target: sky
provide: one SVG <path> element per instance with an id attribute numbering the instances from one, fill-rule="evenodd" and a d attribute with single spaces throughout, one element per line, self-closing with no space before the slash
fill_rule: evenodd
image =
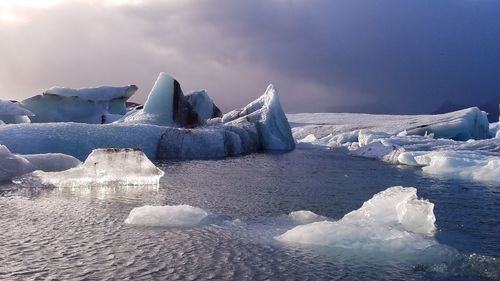
<path id="1" fill-rule="evenodd" d="M 500 1 L 478 0 L 323 0 L 255 0 L 249 1 L 227 0 L 202 1 L 186 0 L 0 0 L 0 98 L 20 100 L 41 93 L 52 86 L 79 87 L 135 84 L 140 88 L 131 100 L 143 104 L 159 72 L 167 72 L 179 81 L 185 93 L 198 89 L 205 89 L 223 111 L 241 107 L 262 94 L 270 82 L 279 90 L 282 105 L 287 112 L 431 113 L 446 101 L 462 104 L 479 104 L 500 98 Z"/>

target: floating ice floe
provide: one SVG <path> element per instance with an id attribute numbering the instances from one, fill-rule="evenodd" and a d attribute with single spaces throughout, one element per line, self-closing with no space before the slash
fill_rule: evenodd
<path id="1" fill-rule="evenodd" d="M 16 179 L 15 183 L 32 183 L 36 184 L 60 187 L 116 186 L 151 185 L 159 185 L 159 179 L 163 176 L 164 172 L 155 166 L 140 149 L 95 149 L 88 157 L 83 164 L 74 168 L 59 172 L 50 172 L 36 171 Z"/>
<path id="2" fill-rule="evenodd" d="M 295 147 L 295 142 L 292 135 L 290 126 L 280 104 L 278 93 L 275 87 L 271 83 L 263 95 L 249 104 L 241 110 L 235 110 L 225 114 L 222 118 L 222 122 L 227 125 L 233 125 L 249 123 L 254 124 L 258 132 L 260 145 L 264 150 L 293 150 Z"/>
<path id="3" fill-rule="evenodd" d="M 144 108 L 131 112 L 118 121 L 119 122 L 141 124 L 149 124 L 165 126 L 182 127 L 192 127 L 198 124 L 198 116 L 185 97 L 180 86 L 179 82 L 167 74 L 162 72 L 159 75 L 144 105 Z"/>
<path id="4" fill-rule="evenodd" d="M 151 226 L 176 227 L 191 227 L 199 225 L 209 216 L 208 212 L 202 209 L 188 205 L 175 205 L 173 206 L 147 206 L 137 207 L 132 210 L 125 221 L 126 224 L 134 225 Z"/>
<path id="5" fill-rule="evenodd" d="M 0 124 L 9 124 L 28 123 L 32 122 L 28 116 L 34 116 L 33 112 L 25 108 L 19 104 L 6 100 L 0 99 Z"/>
<path id="6" fill-rule="evenodd" d="M 397 249 L 403 251 L 421 250 L 437 244 L 433 236 L 436 229 L 432 203 L 417 198 L 416 188 L 406 188 L 398 186 L 389 188 L 375 195 L 358 209 L 347 214 L 341 219 L 337 221 L 321 221 L 297 226 L 276 237 L 280 241 L 292 243 L 349 248 L 376 250 L 393 250 Z"/>
<path id="7" fill-rule="evenodd" d="M 124 115 L 127 111 L 125 102 L 138 90 L 137 86 L 133 85 L 117 87 L 104 86 L 93 88 L 85 88 L 77 89 L 58 87 L 54 87 L 47 90 L 42 94 L 24 100 L 20 103 L 35 114 L 35 116 L 30 117 L 33 123 L 62 122 L 71 122 L 97 124 L 110 123 Z"/>
<path id="8" fill-rule="evenodd" d="M 404 152 L 398 155 L 398 163 L 409 165 L 421 166 L 424 173 L 436 176 L 450 178 L 458 178 L 467 180 L 476 181 L 496 183 L 500 183 L 500 156 L 474 151 L 435 151 L 427 152 L 420 151 L 416 152 Z"/>
<path id="9" fill-rule="evenodd" d="M 49 171 L 61 171 L 75 167 L 81 164 L 79 160 L 71 156 L 63 154 L 47 154 L 25 155 L 18 155 L 11 153 L 9 149 L 4 145 L 0 145 L 0 182 L 9 181 L 14 177 L 29 173 L 36 170 Z"/>

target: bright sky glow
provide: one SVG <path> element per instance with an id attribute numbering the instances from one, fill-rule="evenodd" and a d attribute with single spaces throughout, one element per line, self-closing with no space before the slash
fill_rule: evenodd
<path id="1" fill-rule="evenodd" d="M 139 4 L 143 2 L 142 0 L 72 0 L 74 1 L 66 0 L 0 0 L 0 22 L 10 22 L 14 23 L 19 22 L 25 22 L 26 18 L 22 10 L 28 8 L 26 9 L 31 9 L 48 8 L 60 4 L 70 2 L 81 2 L 90 4 L 95 5 L 134 5 Z"/>

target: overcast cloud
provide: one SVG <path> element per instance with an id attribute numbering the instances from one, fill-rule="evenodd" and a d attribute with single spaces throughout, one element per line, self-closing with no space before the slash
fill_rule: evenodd
<path id="1" fill-rule="evenodd" d="M 274 83 L 280 92 L 283 105 L 288 112 L 353 111 L 397 113 L 418 113 L 431 112 L 447 99 L 458 103 L 479 104 L 500 97 L 500 1 L 440 0 L 390 1 L 264 0 L 242 1 L 227 0 L 213 1 L 135 1 L 131 4 L 112 5 L 83 1 L 64 1 L 45 8 L 17 7 L 15 11 L 21 18 L 17 21 L 0 21 L 0 97 L 20 100 L 39 93 L 52 86 L 84 87 L 88 86 L 136 84 L 140 88 L 133 100 L 143 103 L 159 72 L 165 71 L 178 79 L 184 91 L 205 88 L 223 110 L 242 106 L 261 94 L 269 83 Z"/>

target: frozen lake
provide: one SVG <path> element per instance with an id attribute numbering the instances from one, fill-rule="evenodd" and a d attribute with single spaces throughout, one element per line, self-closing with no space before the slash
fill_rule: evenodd
<path id="1" fill-rule="evenodd" d="M 441 280 L 455 280 L 500 279 L 500 187 L 464 181 L 429 178 L 416 168 L 390 165 L 382 162 L 349 156 L 343 151 L 315 149 L 311 150 L 298 149 L 286 154 L 255 154 L 244 157 L 205 161 L 166 161 L 157 163 L 165 173 L 158 190 L 149 188 L 63 189 L 18 188 L 12 185 L 0 185 L 0 279 L 11 280 L 52 279 L 67 280 L 71 279 L 102 280 L 109 279 L 212 280 L 282 280 L 286 279 L 309 280 L 359 279 L 410 280 L 428 279 Z M 347 213 L 358 208 L 376 193 L 396 185 L 417 187 L 418 195 L 435 204 L 434 211 L 438 230 L 435 236 L 439 246 L 424 250 L 410 252 L 365 250 L 284 244 L 273 238 L 291 228 L 285 216 L 292 211 L 308 210 L 333 219 L 339 219 Z M 133 207 L 148 205 L 187 204 L 205 209 L 215 214 L 212 223 L 192 228 L 148 227 L 123 224 Z"/>

